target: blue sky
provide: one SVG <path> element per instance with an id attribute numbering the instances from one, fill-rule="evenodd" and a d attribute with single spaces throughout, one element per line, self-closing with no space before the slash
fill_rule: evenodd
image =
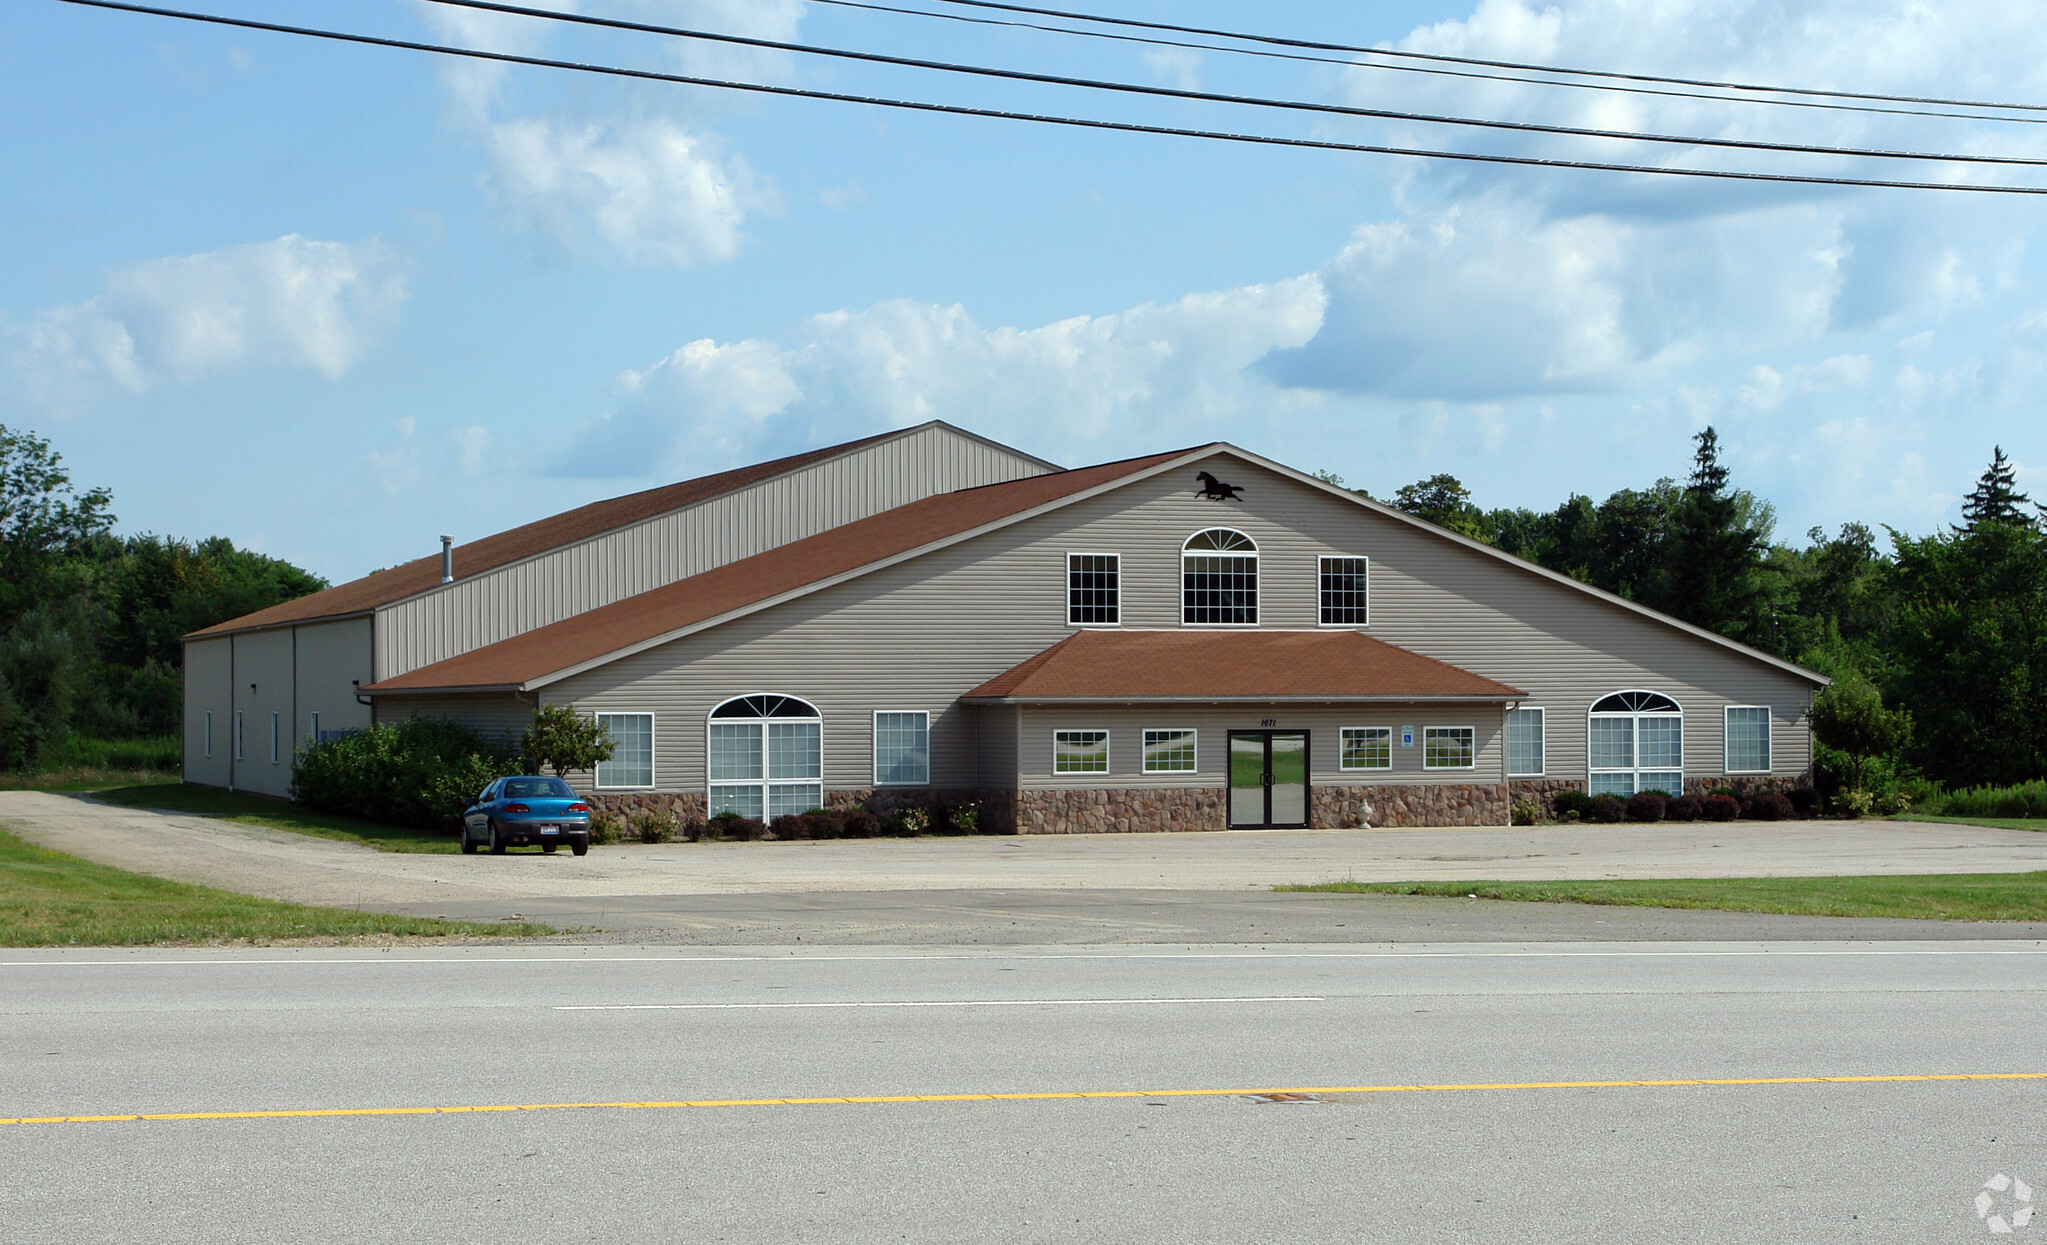
<path id="1" fill-rule="evenodd" d="M 504 68 L 18 0 L 0 24 L 0 295 L 0 422 L 51 437 L 80 483 L 112 486 L 124 530 L 227 536 L 339 580 L 594 499 L 938 416 L 1070 466 L 1219 438 L 1383 493 L 1439 470 L 1458 474 L 1483 505 L 1545 505 L 1683 473 L 1697 428 L 1718 426 L 1736 481 L 1775 502 L 1781 539 L 1855 519 L 1921 533 L 1945 521 L 2000 441 L 2035 494 L 2047 495 L 2039 398 L 2047 356 L 2038 199 L 1911 192 L 1739 186 L 1102 134 Z M 1686 76 L 2012 101 L 2047 101 L 2047 30 L 2016 5 L 1896 0 L 1486 0 L 1479 4 L 1101 0 L 1096 10 L 1351 43 Z M 912 55 L 1407 110 L 1837 144 L 2046 156 L 2044 127 L 1629 97 L 1159 49 L 770 0 L 578 0 L 583 12 Z M 399 0 L 210 0 L 212 11 L 544 55 L 865 93 L 1338 139 L 1706 166 L 1998 180 L 2012 171 L 1686 151 L 1133 99 L 585 30 Z"/>

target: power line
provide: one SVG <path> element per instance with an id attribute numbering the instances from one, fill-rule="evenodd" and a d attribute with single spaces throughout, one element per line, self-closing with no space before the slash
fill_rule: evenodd
<path id="1" fill-rule="evenodd" d="M 978 17 L 858 0 L 810 0 L 814 3 L 849 9 L 898 14 L 967 24 L 1022 29 L 1134 44 L 1215 52 L 1258 58 L 1331 65 L 1349 69 L 1396 72 L 1578 90 L 1786 108 L 2034 125 L 2047 124 L 2047 117 L 1991 115 L 1920 108 L 1892 108 L 1861 104 L 1826 103 L 1808 99 L 1777 99 L 1727 95 L 1671 89 L 1525 77 L 1413 64 L 1368 62 L 1349 57 L 1324 56 L 1082 29 L 1009 19 Z"/>
<path id="2" fill-rule="evenodd" d="M 1335 104 L 1239 95 L 1049 74 L 867 52 L 550 10 L 493 0 L 427 0 L 438 5 L 535 18 L 546 21 L 716 42 L 748 47 L 973 76 L 1165 98 L 1414 123 L 1468 127 L 1527 133 L 1798 154 L 2030 167 L 2047 166 L 2047 158 L 1914 152 L 1740 139 L 1655 134 L 1418 113 Z"/>
<path id="3" fill-rule="evenodd" d="M 1475 58 L 1305 40 L 1105 16 L 984 0 L 933 0 L 940 3 L 1120 26 L 1240 40 L 1270 45 L 1403 58 L 1532 72 L 1551 73 L 1740 91 L 1791 94 L 1820 97 L 1942 106 L 2047 112 L 2047 104 L 2005 103 L 1787 87 L 1584 69 Z"/>
<path id="4" fill-rule="evenodd" d="M 1441 150 L 1240 133 L 994 109 L 735 81 L 521 55 L 163 8 L 112 0 L 55 0 L 60 3 L 325 40 L 495 62 L 784 97 L 849 103 L 917 112 L 1009 120 L 1113 132 L 1181 137 L 1297 149 L 1398 156 L 1566 170 L 1615 172 L 1732 181 L 1880 189 L 1929 190 L 2037 196 L 2047 194 L 2047 187 L 1891 180 L 1659 166 Z"/>

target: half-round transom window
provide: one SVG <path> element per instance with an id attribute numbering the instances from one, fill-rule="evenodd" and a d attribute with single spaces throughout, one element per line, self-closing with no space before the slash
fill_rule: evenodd
<path id="1" fill-rule="evenodd" d="M 763 694 L 736 697 L 711 710 L 707 742 L 708 810 L 712 816 L 727 810 L 749 818 L 766 819 L 822 807 L 821 760 L 821 715 L 811 703 L 791 696 Z"/>
<path id="2" fill-rule="evenodd" d="M 1258 557 L 1256 544 L 1247 536 L 1231 529 L 1210 529 L 1192 535 L 1183 545 L 1183 623 L 1201 625 L 1256 625 L 1258 621 Z"/>
<path id="3" fill-rule="evenodd" d="M 1673 795 L 1683 794 L 1683 724 L 1681 707 L 1668 696 L 1646 691 L 1624 691 L 1601 698 L 1590 710 L 1588 728 L 1588 791 L 1594 794 L 1605 793 L 1626 796 L 1645 790 L 1661 790 Z"/>

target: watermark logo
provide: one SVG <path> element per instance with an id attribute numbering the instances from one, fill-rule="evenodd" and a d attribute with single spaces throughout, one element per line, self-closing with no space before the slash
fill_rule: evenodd
<path id="1" fill-rule="evenodd" d="M 1976 1196 L 1974 1203 L 1978 1217 L 1992 1234 L 2008 1234 L 2029 1224 L 2034 1213 L 2033 1190 L 2022 1180 L 1999 1173 L 1988 1180 Z"/>

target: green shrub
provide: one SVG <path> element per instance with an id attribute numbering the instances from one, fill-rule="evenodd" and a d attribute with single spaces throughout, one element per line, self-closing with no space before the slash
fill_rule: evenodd
<path id="1" fill-rule="evenodd" d="M 633 814 L 629 824 L 636 837 L 644 844 L 657 844 L 667 842 L 676 829 L 676 818 L 672 813 L 643 810 Z"/>
<path id="2" fill-rule="evenodd" d="M 1593 797 L 1583 790 L 1573 789 L 1557 792 L 1552 798 L 1552 805 L 1560 819 L 1589 819 L 1593 804 Z"/>
<path id="3" fill-rule="evenodd" d="M 1788 797 L 1797 816 L 1801 818 L 1812 817 L 1818 808 L 1818 793 L 1811 787 L 1798 787 L 1788 791 Z"/>
<path id="4" fill-rule="evenodd" d="M 623 821 L 615 814 L 605 810 L 593 808 L 590 817 L 590 840 L 593 845 L 615 844 L 621 841 L 623 834 Z"/>
<path id="5" fill-rule="evenodd" d="M 1510 809 L 1510 817 L 1512 825 L 1531 826 L 1536 824 L 1539 818 L 1539 807 L 1533 799 L 1519 799 L 1512 802 Z"/>
<path id="6" fill-rule="evenodd" d="M 1857 789 L 1844 789 L 1835 795 L 1832 805 L 1834 814 L 1845 819 L 1858 820 L 1870 816 L 1874 810 L 1874 800 L 1869 792 Z"/>
<path id="7" fill-rule="evenodd" d="M 44 751 L 40 762 L 44 768 L 118 769 L 176 772 L 182 767 L 182 741 L 175 735 L 113 740 L 101 739 L 74 733 L 58 744 Z"/>
<path id="8" fill-rule="evenodd" d="M 1916 803 L 1918 811 L 1953 816 L 2012 818 L 2047 818 L 2047 781 L 2036 780 L 2010 787 L 1976 786 L 1949 792 L 1938 792 Z"/>
<path id="9" fill-rule="evenodd" d="M 484 739 L 455 721 L 423 718 L 378 725 L 302 749 L 294 759 L 291 795 L 296 802 L 313 810 L 422 829 L 455 829 L 465 808 L 496 778 L 526 772 L 508 748 Z"/>

